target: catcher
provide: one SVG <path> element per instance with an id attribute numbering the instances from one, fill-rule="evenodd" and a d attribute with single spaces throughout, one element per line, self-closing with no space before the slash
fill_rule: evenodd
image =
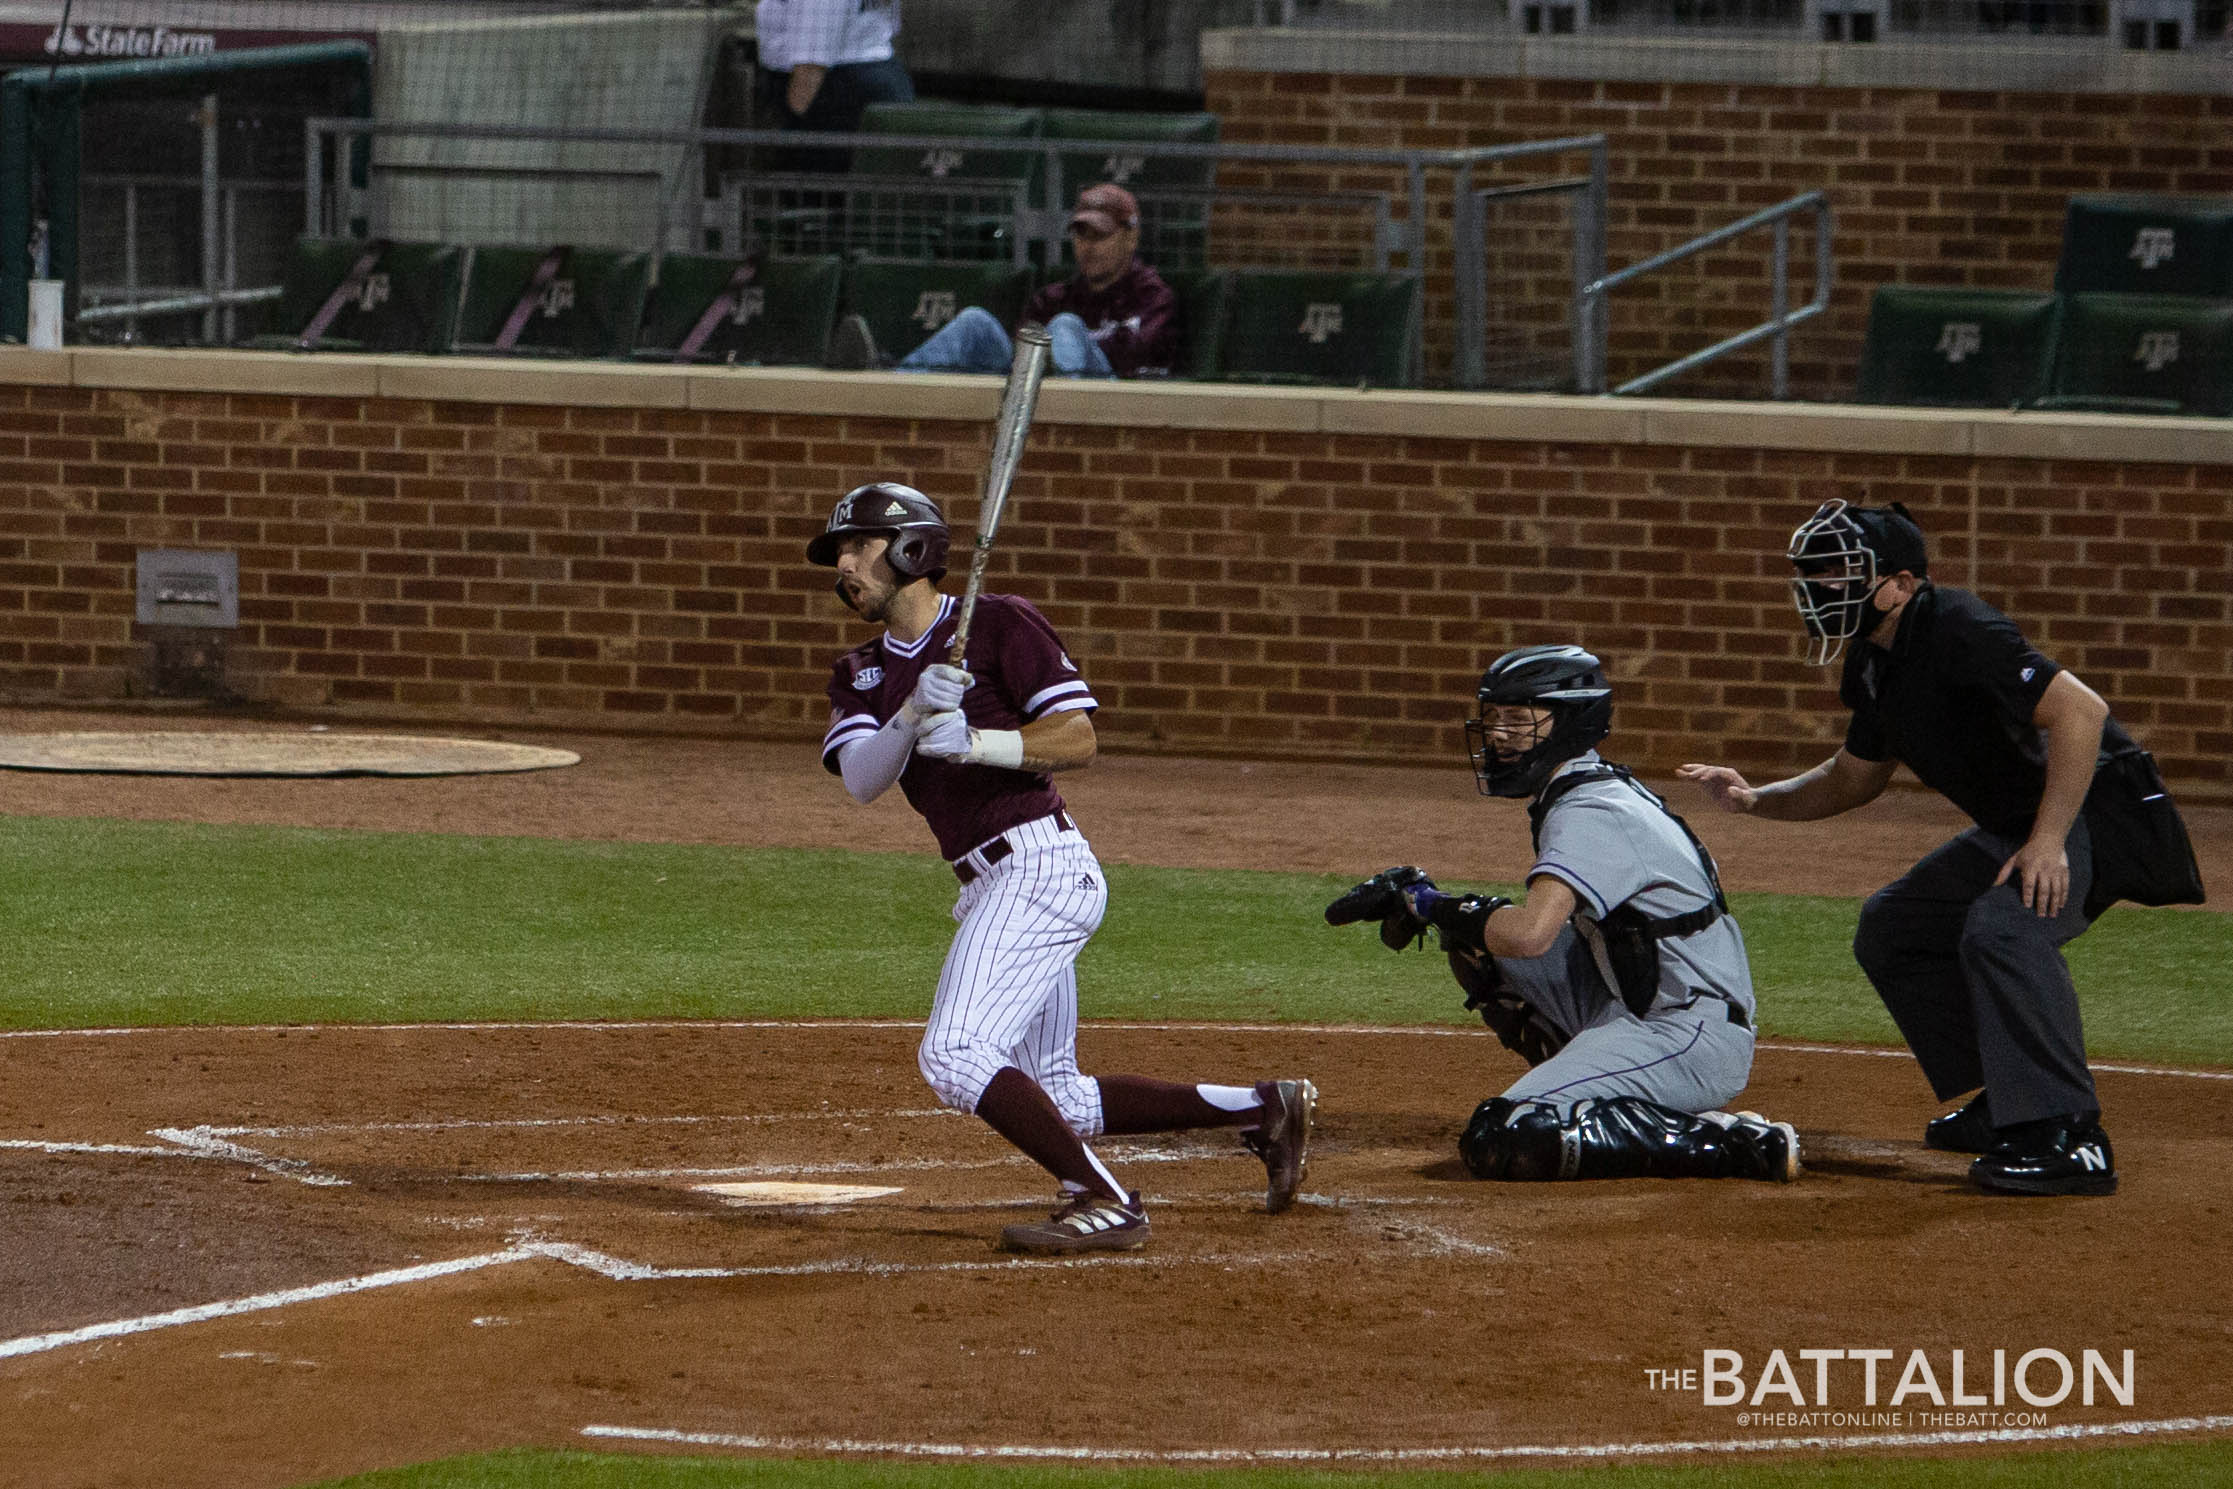
<path id="1" fill-rule="evenodd" d="M 1531 1068 L 1501 1095 L 1480 1104 L 1459 1141 L 1461 1157 L 1477 1178 L 1509 1180 L 1645 1177 L 1740 1177 L 1789 1182 L 1801 1169 L 1798 1136 L 1789 1123 L 1713 1110 L 1744 1089 L 1754 1054 L 1754 1000 L 1743 938 L 1723 896 L 1712 857 L 1684 823 L 1624 768 L 1602 761 L 1593 747 L 1610 732 L 1611 693 L 1597 658 L 1576 645 L 1524 647 L 1497 658 L 1480 679 L 1477 715 L 1467 721 L 1469 754 L 1483 794 L 1528 799 L 1536 853 L 1523 900 L 1443 891 L 1416 867 L 1389 868 L 1344 894 L 1324 912 L 1332 925 L 1377 919 L 1384 944 L 1400 951 L 1434 930 L 1470 1007 Z"/>

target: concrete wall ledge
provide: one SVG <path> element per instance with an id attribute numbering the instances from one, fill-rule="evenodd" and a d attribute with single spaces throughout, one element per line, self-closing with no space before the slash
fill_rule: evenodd
<path id="1" fill-rule="evenodd" d="M 2233 95 L 2233 73 L 2220 49 L 2206 46 L 2178 52 L 2130 52 L 2101 39 L 1974 38 L 1927 42 L 1896 40 L 1865 45 L 1810 43 L 1797 31 L 1778 38 L 1658 37 L 1627 35 L 1524 37 L 1505 30 L 1438 33 L 1265 27 L 1204 31 L 1200 51 L 1204 71 L 1389 76 L 1536 78 L 1608 82 L 1717 83 L 1779 87 L 1825 86 L 1974 92 Z"/>
<path id="2" fill-rule="evenodd" d="M 1050 380 L 1041 396 L 1038 419 L 1057 425 L 1798 450 L 1856 453 L 2233 464 L 2233 420 L 2060 413 L 1912 409 L 1883 406 L 1272 387 L 1151 381 L 1125 382 Z M 997 408 L 1002 379 L 991 376 L 842 373 L 790 368 L 702 369 L 622 363 L 93 348 L 42 351 L 0 347 L 0 384 L 316 398 L 384 398 L 569 407 L 632 408 L 989 422 Z"/>

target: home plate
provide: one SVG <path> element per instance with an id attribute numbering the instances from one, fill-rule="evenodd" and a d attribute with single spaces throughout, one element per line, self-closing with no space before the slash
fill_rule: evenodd
<path id="1" fill-rule="evenodd" d="M 695 1191 L 716 1196 L 729 1204 L 737 1206 L 842 1205 L 899 1193 L 900 1186 L 848 1185 L 785 1181 L 755 1181 L 749 1182 L 692 1185 Z"/>

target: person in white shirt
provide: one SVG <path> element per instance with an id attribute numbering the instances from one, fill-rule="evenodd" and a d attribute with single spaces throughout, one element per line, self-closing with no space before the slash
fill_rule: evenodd
<path id="1" fill-rule="evenodd" d="M 893 42 L 900 28 L 900 0 L 757 0 L 756 21 L 761 97 L 769 101 L 768 115 L 781 129 L 846 133 L 856 129 L 866 104 L 883 101 L 912 102 L 915 96 L 912 79 L 896 56 Z M 848 163 L 844 149 L 807 148 L 785 152 L 781 169 L 843 171 Z"/>

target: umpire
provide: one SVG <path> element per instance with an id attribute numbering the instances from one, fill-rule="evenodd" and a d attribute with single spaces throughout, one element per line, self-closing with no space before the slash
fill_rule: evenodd
<path id="1" fill-rule="evenodd" d="M 1724 809 L 1793 822 L 1828 818 L 1874 800 L 1903 760 L 1920 780 L 1969 814 L 1974 824 L 1867 901 L 1853 950 L 1941 1101 L 1983 1087 L 1969 1104 L 1928 1124 L 1924 1141 L 1935 1149 L 1978 1154 L 1970 1176 L 1985 1190 L 2031 1194 L 2111 1194 L 2118 1183 L 2085 1053 L 2076 991 L 2060 948 L 2085 931 L 2094 852 L 2082 810 L 2103 743 L 2130 745 L 2098 693 L 2032 646 L 2014 623 L 1973 594 L 1930 582 L 1925 536 L 1901 505 L 1872 509 L 1830 500 L 1795 531 L 1788 548 L 1793 590 L 1817 666 L 1844 656 L 1839 697 L 1852 714 L 1841 749 L 1809 772 L 1756 788 L 1730 767 L 1689 764 L 1679 770 Z"/>

